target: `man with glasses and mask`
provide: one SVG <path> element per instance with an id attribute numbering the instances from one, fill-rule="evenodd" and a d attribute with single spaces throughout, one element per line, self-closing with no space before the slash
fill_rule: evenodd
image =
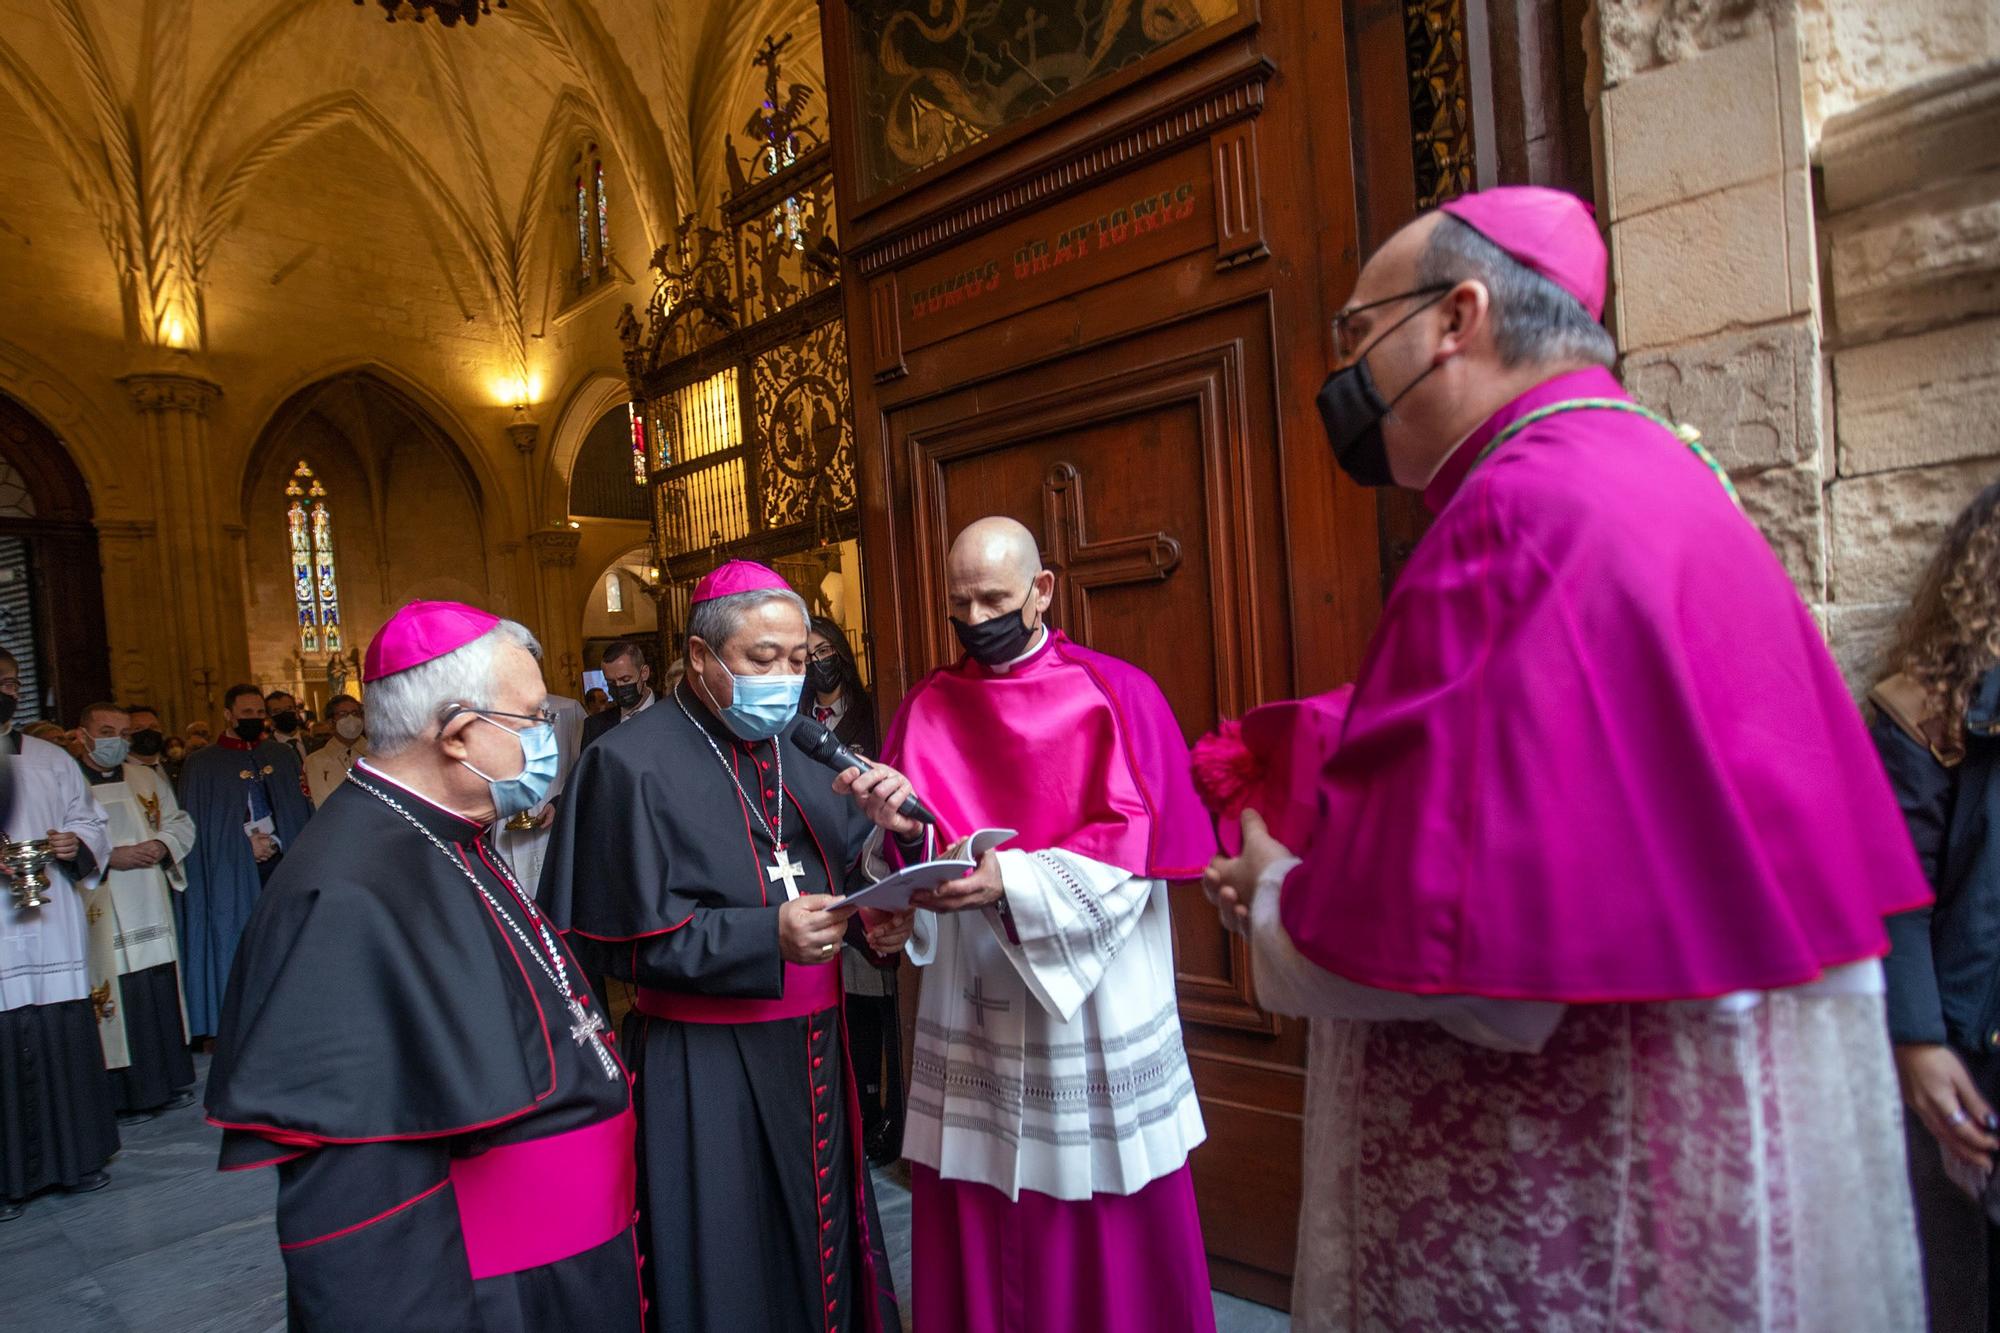
<path id="1" fill-rule="evenodd" d="M 266 740 L 266 702 L 262 691 L 252 684 L 232 685 L 224 694 L 225 728 L 219 741 L 187 755 L 179 783 L 180 804 L 196 823 L 196 844 L 185 861 L 187 887 L 175 898 L 180 930 L 182 976 L 190 1034 L 199 1040 L 214 1037 L 238 939 L 261 890 L 309 819 L 312 811 L 290 752 Z"/>
<path id="2" fill-rule="evenodd" d="M 135 718 L 114 704 L 100 702 L 83 710 L 78 729 L 89 749 L 79 764 L 94 799 L 104 812 L 112 845 L 104 882 L 88 913 L 92 978 L 110 1001 L 98 1009 L 99 1032 L 121 1125 L 150 1120 L 157 1112 L 191 1105 L 196 1074 L 188 1049 L 176 941 L 174 898 L 186 885 L 184 863 L 195 841 L 195 827 L 162 774 L 130 758 Z"/>
<path id="3" fill-rule="evenodd" d="M 1197 877 L 1215 851 L 1212 824 L 1194 796 L 1187 743 L 1158 685 L 1138 667 L 1076 644 L 1045 620 L 1056 588 L 1031 532 L 1011 517 L 974 521 L 953 542 L 946 565 L 949 612 L 965 656 L 911 688 L 890 728 L 883 752 L 936 810 L 940 840 L 962 839 L 990 827 L 1018 831 L 1003 850 L 987 852 L 974 873 L 916 902 L 922 907 L 909 956 L 924 969 L 903 1152 L 913 1165 L 915 1327 L 981 1333 L 1037 1333 L 1041 1330 L 1174 1333 L 1214 1329 L 1212 1298 L 1188 1155 L 1206 1136 L 1183 1046 L 1177 1005 L 1168 883 Z M 993 1271 L 998 1255 L 1034 1281 Z M 878 793 L 867 805 L 878 820 L 887 812 Z"/>
<path id="4" fill-rule="evenodd" d="M 619 640 L 609 645 L 603 654 L 602 667 L 612 706 L 588 717 L 583 724 L 582 745 L 587 748 L 613 728 L 652 707 L 656 700 L 650 687 L 651 670 L 640 644 L 627 640 Z"/>
<path id="5" fill-rule="evenodd" d="M 858 866 L 874 826 L 789 736 L 805 679 L 809 632 L 804 601 L 770 568 L 736 560 L 702 578 L 691 595 L 683 680 L 669 697 L 583 751 L 559 812 L 542 881 L 543 900 L 590 968 L 638 987 L 620 1049 L 634 1065 L 642 1124 L 642 1200 L 649 1294 L 661 1333 L 732 1333 L 739 1329 L 892 1330 L 901 1327 L 863 1148 L 841 1018 L 840 946 L 845 942 L 890 956 L 908 939 L 910 917 L 840 909 L 839 896 L 865 881 Z M 881 766 L 864 787 L 908 793 L 901 776 Z"/>
<path id="6" fill-rule="evenodd" d="M 1910 1329 L 1925 1319 L 1882 996 L 1883 916 L 1927 902 L 1929 892 L 1859 714 L 1808 609 L 1713 460 L 1685 433 L 1632 401 L 1608 370 L 1615 349 L 1601 325 L 1607 252 L 1587 206 L 1557 191 L 1515 186 L 1465 196 L 1413 221 L 1369 259 L 1336 329 L 1337 363 L 1318 400 L 1339 465 L 1358 483 L 1419 489 L 1437 517 L 1392 590 L 1317 788 L 1286 800 L 1318 811 L 1302 862 L 1246 810 L 1242 852 L 1206 875 L 1226 925 L 1250 934 L 1258 999 L 1267 1010 L 1331 1020 L 1315 1033 L 1295 1317 L 1310 1327 Z"/>
<path id="7" fill-rule="evenodd" d="M 333 793 L 273 876 L 242 938 L 206 1095 L 210 1119 L 224 1129 L 222 1168 L 276 1167 L 278 1230 L 295 1329 L 638 1329 L 643 1318 L 634 1237 L 633 1119 L 627 1075 L 571 953 L 490 843 L 492 825 L 542 802 L 558 759 L 533 637 L 520 625 L 458 602 L 416 602 L 392 615 L 365 653 L 372 750 Z"/>

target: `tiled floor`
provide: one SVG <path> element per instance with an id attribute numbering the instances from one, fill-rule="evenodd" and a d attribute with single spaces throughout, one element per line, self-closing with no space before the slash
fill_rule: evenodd
<path id="1" fill-rule="evenodd" d="M 124 1149 L 110 1165 L 111 1186 L 86 1196 L 44 1196 L 31 1203 L 24 1218 L 0 1225 L 0 1329 L 10 1333 L 262 1333 L 284 1329 L 284 1278 L 271 1221 L 275 1174 L 265 1171 L 219 1174 L 215 1169 L 217 1135 L 192 1107 L 122 1131 Z M 908 1292 L 910 1204 L 908 1194 L 892 1181 L 878 1176 L 878 1199 L 899 1293 Z M 1215 1299 L 1220 1333 L 1275 1333 L 1287 1326 L 1283 1315 L 1218 1293 Z"/>

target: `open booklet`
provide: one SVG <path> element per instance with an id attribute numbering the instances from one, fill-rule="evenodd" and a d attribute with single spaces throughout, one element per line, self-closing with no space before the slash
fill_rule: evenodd
<path id="1" fill-rule="evenodd" d="M 886 912 L 898 912 L 908 909 L 913 894 L 937 888 L 971 872 L 986 852 L 1016 836 L 1013 829 L 985 829 L 973 835 L 965 856 L 939 858 L 909 866 L 845 897 L 841 906 L 863 906 Z"/>

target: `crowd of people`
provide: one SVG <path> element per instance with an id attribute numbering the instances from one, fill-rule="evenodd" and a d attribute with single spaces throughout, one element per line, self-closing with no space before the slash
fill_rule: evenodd
<path id="1" fill-rule="evenodd" d="M 1360 485 L 1419 489 L 1437 518 L 1398 581 L 1356 682 L 1329 695 L 1262 706 L 1191 747 L 1161 688 L 1139 667 L 1077 644 L 1048 620 L 1057 585 L 1026 526 L 994 515 L 957 533 L 942 573 L 960 657 L 910 687 L 883 729 L 848 640 L 766 566 L 731 560 L 694 588 L 679 657 L 660 671 L 635 641 L 605 650 L 601 697 L 551 697 L 528 629 L 462 603 L 412 602 L 373 638 L 356 697 L 309 718 L 289 693 L 230 688 L 219 725 L 168 737 L 155 710 L 98 703 L 45 741 L 10 725 L 20 673 L 0 654 L 0 745 L 10 757 L 9 838 L 46 840 L 56 882 L 45 903 L 0 908 L 0 1219 L 45 1190 L 101 1188 L 120 1124 L 193 1099 L 193 1048 L 214 1044 L 204 1102 L 227 1169 L 272 1167 L 294 1329 L 892 1330 L 902 1326 L 868 1163 L 907 1159 L 914 1207 L 912 1321 L 920 1333 L 1210 1333 L 1215 1315 L 1190 1163 L 1208 1134 L 1181 1033 L 1169 886 L 1196 880 L 1249 955 L 1259 1005 L 1312 1020 L 1294 1319 L 1300 1329 L 1967 1329 L 1987 1327 L 2000 1203 L 2000 849 L 2000 482 L 1951 528 L 1864 711 L 1852 701 L 1811 616 L 1699 440 L 1630 400 L 1609 372 L 1603 241 L 1582 204 L 1544 189 L 1469 194 L 1399 231 L 1362 268 L 1318 402 L 1336 464 Z M 901 962 L 921 970 L 907 1089 L 894 983 Z M 804 743 L 802 715 L 847 749 Z"/>

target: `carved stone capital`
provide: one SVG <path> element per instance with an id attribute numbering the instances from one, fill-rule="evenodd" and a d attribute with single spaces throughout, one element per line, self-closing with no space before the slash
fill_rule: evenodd
<path id="1" fill-rule="evenodd" d="M 143 373 L 121 377 L 119 381 L 125 388 L 135 408 L 142 413 L 178 411 L 204 415 L 223 391 L 213 382 L 197 376 L 173 373 Z"/>
<path id="2" fill-rule="evenodd" d="M 531 422 L 517 422 L 505 427 L 508 437 L 518 451 L 524 456 L 531 456 L 537 447 L 539 435 L 539 424 Z"/>
<path id="3" fill-rule="evenodd" d="M 537 563 L 544 567 L 573 567 L 581 536 L 580 532 L 568 529 L 547 529 L 530 534 L 527 540 L 536 555 Z"/>

